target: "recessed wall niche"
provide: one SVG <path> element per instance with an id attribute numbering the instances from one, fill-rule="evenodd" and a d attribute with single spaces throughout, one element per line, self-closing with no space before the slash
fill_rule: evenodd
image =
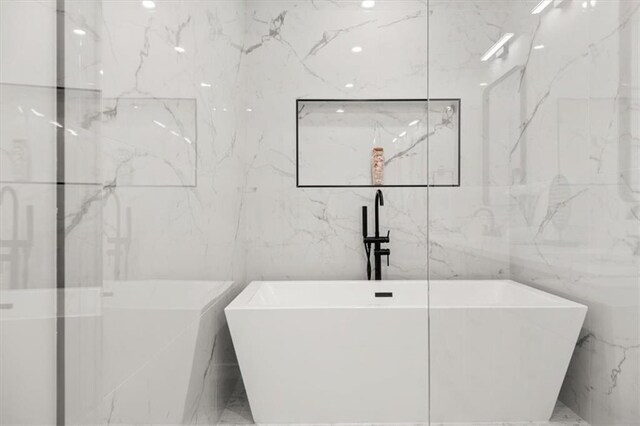
<path id="1" fill-rule="evenodd" d="M 357 100 L 297 99 L 296 150 L 298 187 L 420 187 L 435 186 L 454 187 L 460 185 L 460 115 L 461 99 L 391 99 Z M 384 176 L 382 185 L 374 185 L 372 177 L 372 153 L 374 147 L 383 147 Z"/>

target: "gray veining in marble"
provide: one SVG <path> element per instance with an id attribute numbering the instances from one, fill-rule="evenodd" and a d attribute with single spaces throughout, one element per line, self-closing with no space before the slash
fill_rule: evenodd
<path id="1" fill-rule="evenodd" d="M 250 408 L 244 388 L 241 382 L 239 382 L 232 396 L 224 410 L 217 426 L 228 426 L 251 425 L 255 424 L 252 417 Z M 481 423 L 485 426 L 590 426 L 587 422 L 582 419 L 570 409 L 558 401 L 551 418 L 548 422 L 521 422 Z M 431 423 L 430 426 L 471 426 L 476 423 Z M 367 423 L 366 426 L 373 426 L 376 424 L 371 424 Z M 314 426 L 321 426 L 324 424 L 311 425 Z M 416 426 L 421 425 L 427 425 L 426 424 L 415 424 Z M 363 426 L 366 424 L 357 424 Z"/>

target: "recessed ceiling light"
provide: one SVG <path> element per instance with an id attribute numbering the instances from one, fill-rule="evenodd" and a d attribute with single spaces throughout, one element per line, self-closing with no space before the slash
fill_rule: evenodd
<path id="1" fill-rule="evenodd" d="M 483 82 L 479 84 L 481 85 L 479 86 L 486 86 L 489 84 L 485 82 Z"/>
<path id="2" fill-rule="evenodd" d="M 542 12 L 552 1 L 553 0 L 542 0 L 532 9 L 531 14 L 538 14 Z"/>
<path id="3" fill-rule="evenodd" d="M 73 32 L 74 34 L 82 36 L 86 35 L 86 32 L 83 30 L 79 28 L 77 28 L 73 30 Z"/>
<path id="4" fill-rule="evenodd" d="M 57 127 L 62 128 L 63 126 L 59 123 L 55 121 L 50 121 L 49 123 Z"/>
<path id="5" fill-rule="evenodd" d="M 150 0 L 146 0 L 142 1 L 142 6 L 148 9 L 154 9 L 156 6 L 155 2 Z"/>
<path id="6" fill-rule="evenodd" d="M 537 45 L 532 48 L 536 50 L 543 49 L 545 46 L 544 45 L 540 44 L 541 45 Z"/>
<path id="7" fill-rule="evenodd" d="M 170 133 L 177 137 L 180 137 L 179 133 L 175 132 L 177 131 L 172 130 Z"/>
<path id="8" fill-rule="evenodd" d="M 190 144 L 192 144 L 192 142 L 189 138 L 185 137 L 183 139 Z"/>
<path id="9" fill-rule="evenodd" d="M 78 133 L 72 129 L 68 128 L 67 131 L 74 136 L 78 136 Z"/>
<path id="10" fill-rule="evenodd" d="M 351 50 L 353 51 L 351 52 L 358 53 L 362 52 L 362 47 L 358 46 L 354 46 Z"/>
<path id="11" fill-rule="evenodd" d="M 363 2 L 362 0 L 361 6 L 364 8 L 373 8 L 375 5 L 375 1 L 371 0 L 364 0 Z"/>
<path id="12" fill-rule="evenodd" d="M 354 84 L 352 83 L 349 83 L 345 84 L 345 87 L 348 88 L 353 88 L 354 86 Z"/>
<path id="13" fill-rule="evenodd" d="M 408 132 L 404 131 L 398 135 L 400 136 L 398 137 L 404 137 L 407 133 Z"/>
<path id="14" fill-rule="evenodd" d="M 421 121 L 417 119 L 409 123 L 409 126 L 414 126 L 420 122 Z"/>
<path id="15" fill-rule="evenodd" d="M 396 142 L 398 138 L 397 137 L 393 139 L 392 142 L 396 143 L 394 142 Z"/>
<path id="16" fill-rule="evenodd" d="M 31 107 L 31 111 L 35 116 L 40 117 L 44 117 L 44 114 L 43 114 L 32 108 Z"/>
<path id="17" fill-rule="evenodd" d="M 153 121 L 154 123 L 162 128 L 166 128 L 166 125 L 158 121 L 154 120 Z"/>
<path id="18" fill-rule="evenodd" d="M 174 50 L 180 53 L 184 53 L 185 51 L 186 50 L 182 47 L 180 46 L 176 46 L 175 45 Z"/>
<path id="19" fill-rule="evenodd" d="M 487 50 L 483 56 L 482 55 L 481 61 L 485 61 L 492 57 L 496 52 L 511 39 L 514 35 L 513 33 L 505 33 L 496 43 Z"/>
<path id="20" fill-rule="evenodd" d="M 210 83 L 202 82 L 200 84 L 201 87 L 205 87 L 209 88 L 213 86 Z"/>
<path id="21" fill-rule="evenodd" d="M 344 110 L 342 109 L 338 109 L 337 108 L 336 113 L 344 113 Z"/>
<path id="22" fill-rule="evenodd" d="M 252 108 L 246 108 L 247 113 L 248 112 L 252 112 L 253 111 Z"/>

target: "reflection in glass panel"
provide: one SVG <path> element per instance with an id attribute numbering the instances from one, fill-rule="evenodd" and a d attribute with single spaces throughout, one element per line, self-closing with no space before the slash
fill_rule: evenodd
<path id="1" fill-rule="evenodd" d="M 103 173 L 105 181 L 114 182 L 119 186 L 196 186 L 197 162 L 196 99 L 148 98 L 118 98 L 116 99 L 103 99 L 103 108 L 101 130 L 104 141 L 103 162 Z"/>
<path id="2" fill-rule="evenodd" d="M 457 416 L 458 421 L 515 421 L 523 418 L 558 421 L 562 424 L 627 425 L 640 422 L 640 351 L 640 284 L 638 248 L 640 225 L 637 214 L 638 160 L 638 52 L 640 11 L 637 1 L 550 1 L 530 2 L 484 1 L 450 2 L 434 0 L 430 2 L 430 43 L 429 94 L 436 97 L 446 91 L 464 99 L 462 164 L 463 176 L 460 191 L 431 190 L 429 207 L 430 227 L 431 363 L 431 421 Z M 451 288 L 451 279 L 467 279 L 465 315 L 438 309 L 438 291 Z M 522 288 L 529 292 L 529 298 L 517 296 Z M 530 309 L 520 309 L 526 299 L 532 303 Z M 548 299 L 534 301 L 534 295 L 544 295 Z"/>

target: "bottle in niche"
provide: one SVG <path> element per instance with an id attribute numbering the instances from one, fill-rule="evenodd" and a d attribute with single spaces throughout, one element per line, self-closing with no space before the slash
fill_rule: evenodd
<path id="1" fill-rule="evenodd" d="M 384 179 L 384 148 L 377 146 L 372 149 L 372 162 L 371 167 L 372 185 L 377 186 L 383 185 Z"/>

